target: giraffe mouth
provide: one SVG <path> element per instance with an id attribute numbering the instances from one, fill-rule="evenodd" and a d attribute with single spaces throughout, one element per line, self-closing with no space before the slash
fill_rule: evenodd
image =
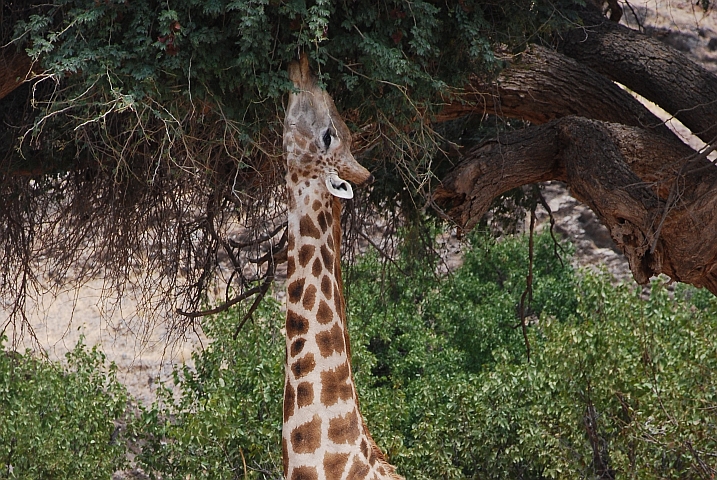
<path id="1" fill-rule="evenodd" d="M 366 187 L 370 185 L 374 182 L 375 178 L 372 174 L 369 174 L 369 177 L 359 185 L 357 186 L 362 187 Z"/>
<path id="2" fill-rule="evenodd" d="M 353 198 L 353 191 L 351 185 L 346 181 L 342 179 L 336 173 L 332 173 L 327 176 L 325 182 L 327 187 L 330 193 L 338 198 L 351 199 Z"/>

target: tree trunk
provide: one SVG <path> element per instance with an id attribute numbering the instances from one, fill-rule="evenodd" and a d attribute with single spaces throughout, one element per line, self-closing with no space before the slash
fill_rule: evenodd
<path id="1" fill-rule="evenodd" d="M 655 274 L 664 273 L 673 279 L 717 291 L 717 167 L 682 142 L 636 100 L 609 80 L 620 82 L 666 109 L 709 144 L 717 137 L 717 77 L 672 48 L 642 34 L 607 21 L 604 17 L 586 14 L 588 26 L 570 32 L 560 44 L 560 51 L 573 58 L 535 46 L 511 63 L 491 85 L 474 79 L 468 89 L 474 108 L 502 116 L 522 118 L 535 124 L 523 130 L 503 134 L 470 150 L 434 193 L 435 203 L 464 228 L 471 228 L 481 219 L 495 197 L 507 191 L 526 184 L 550 180 L 566 181 L 573 196 L 588 205 L 608 228 L 615 243 L 624 251 L 636 282 L 644 285 Z M 438 118 L 448 118 L 471 110 L 467 105 L 449 105 Z"/>

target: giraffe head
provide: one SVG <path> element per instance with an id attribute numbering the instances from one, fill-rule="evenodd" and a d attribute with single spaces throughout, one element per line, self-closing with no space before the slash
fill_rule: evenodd
<path id="1" fill-rule="evenodd" d="M 353 198 L 353 192 L 349 181 L 358 185 L 370 182 L 373 175 L 356 161 L 350 150 L 351 144 L 351 133 L 338 113 L 331 97 L 317 85 L 316 79 L 310 69 L 307 56 L 303 53 L 299 61 L 291 63 L 288 70 L 290 78 L 298 91 L 290 93 L 284 126 L 284 149 L 287 158 L 288 178 L 297 183 L 301 180 L 318 179 L 332 195 L 342 198 Z"/>

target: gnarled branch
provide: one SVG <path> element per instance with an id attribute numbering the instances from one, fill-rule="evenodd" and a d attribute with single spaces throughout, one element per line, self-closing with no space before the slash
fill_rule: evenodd
<path id="1" fill-rule="evenodd" d="M 560 44 L 560 51 L 607 77 L 624 85 L 655 103 L 674 116 L 706 143 L 710 143 L 717 135 L 717 77 L 675 49 L 655 39 L 626 27 L 607 21 L 602 15 L 584 14 L 585 26 L 571 31 Z"/>
<path id="2" fill-rule="evenodd" d="M 507 190 L 526 184 L 549 180 L 565 180 L 574 196 L 588 205 L 608 228 L 614 241 L 625 253 L 636 281 L 644 285 L 652 275 L 664 273 L 676 280 L 707 288 L 717 294 L 717 243 L 703 240 L 717 236 L 717 168 L 704 158 L 696 157 L 691 149 L 673 137 L 666 137 L 644 129 L 574 117 L 567 117 L 546 124 L 511 133 L 473 148 L 436 191 L 433 199 L 463 227 L 470 228 L 478 222 L 494 198 Z M 678 197 L 668 203 L 672 191 L 679 191 Z M 659 237 L 656 231 L 662 222 Z"/>

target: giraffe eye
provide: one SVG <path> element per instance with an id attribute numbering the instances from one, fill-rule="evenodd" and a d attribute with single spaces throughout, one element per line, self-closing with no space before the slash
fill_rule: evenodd
<path id="1" fill-rule="evenodd" d="M 330 129 L 327 129 L 322 138 L 325 148 L 328 149 L 331 143 L 332 139 L 331 133 Z"/>

